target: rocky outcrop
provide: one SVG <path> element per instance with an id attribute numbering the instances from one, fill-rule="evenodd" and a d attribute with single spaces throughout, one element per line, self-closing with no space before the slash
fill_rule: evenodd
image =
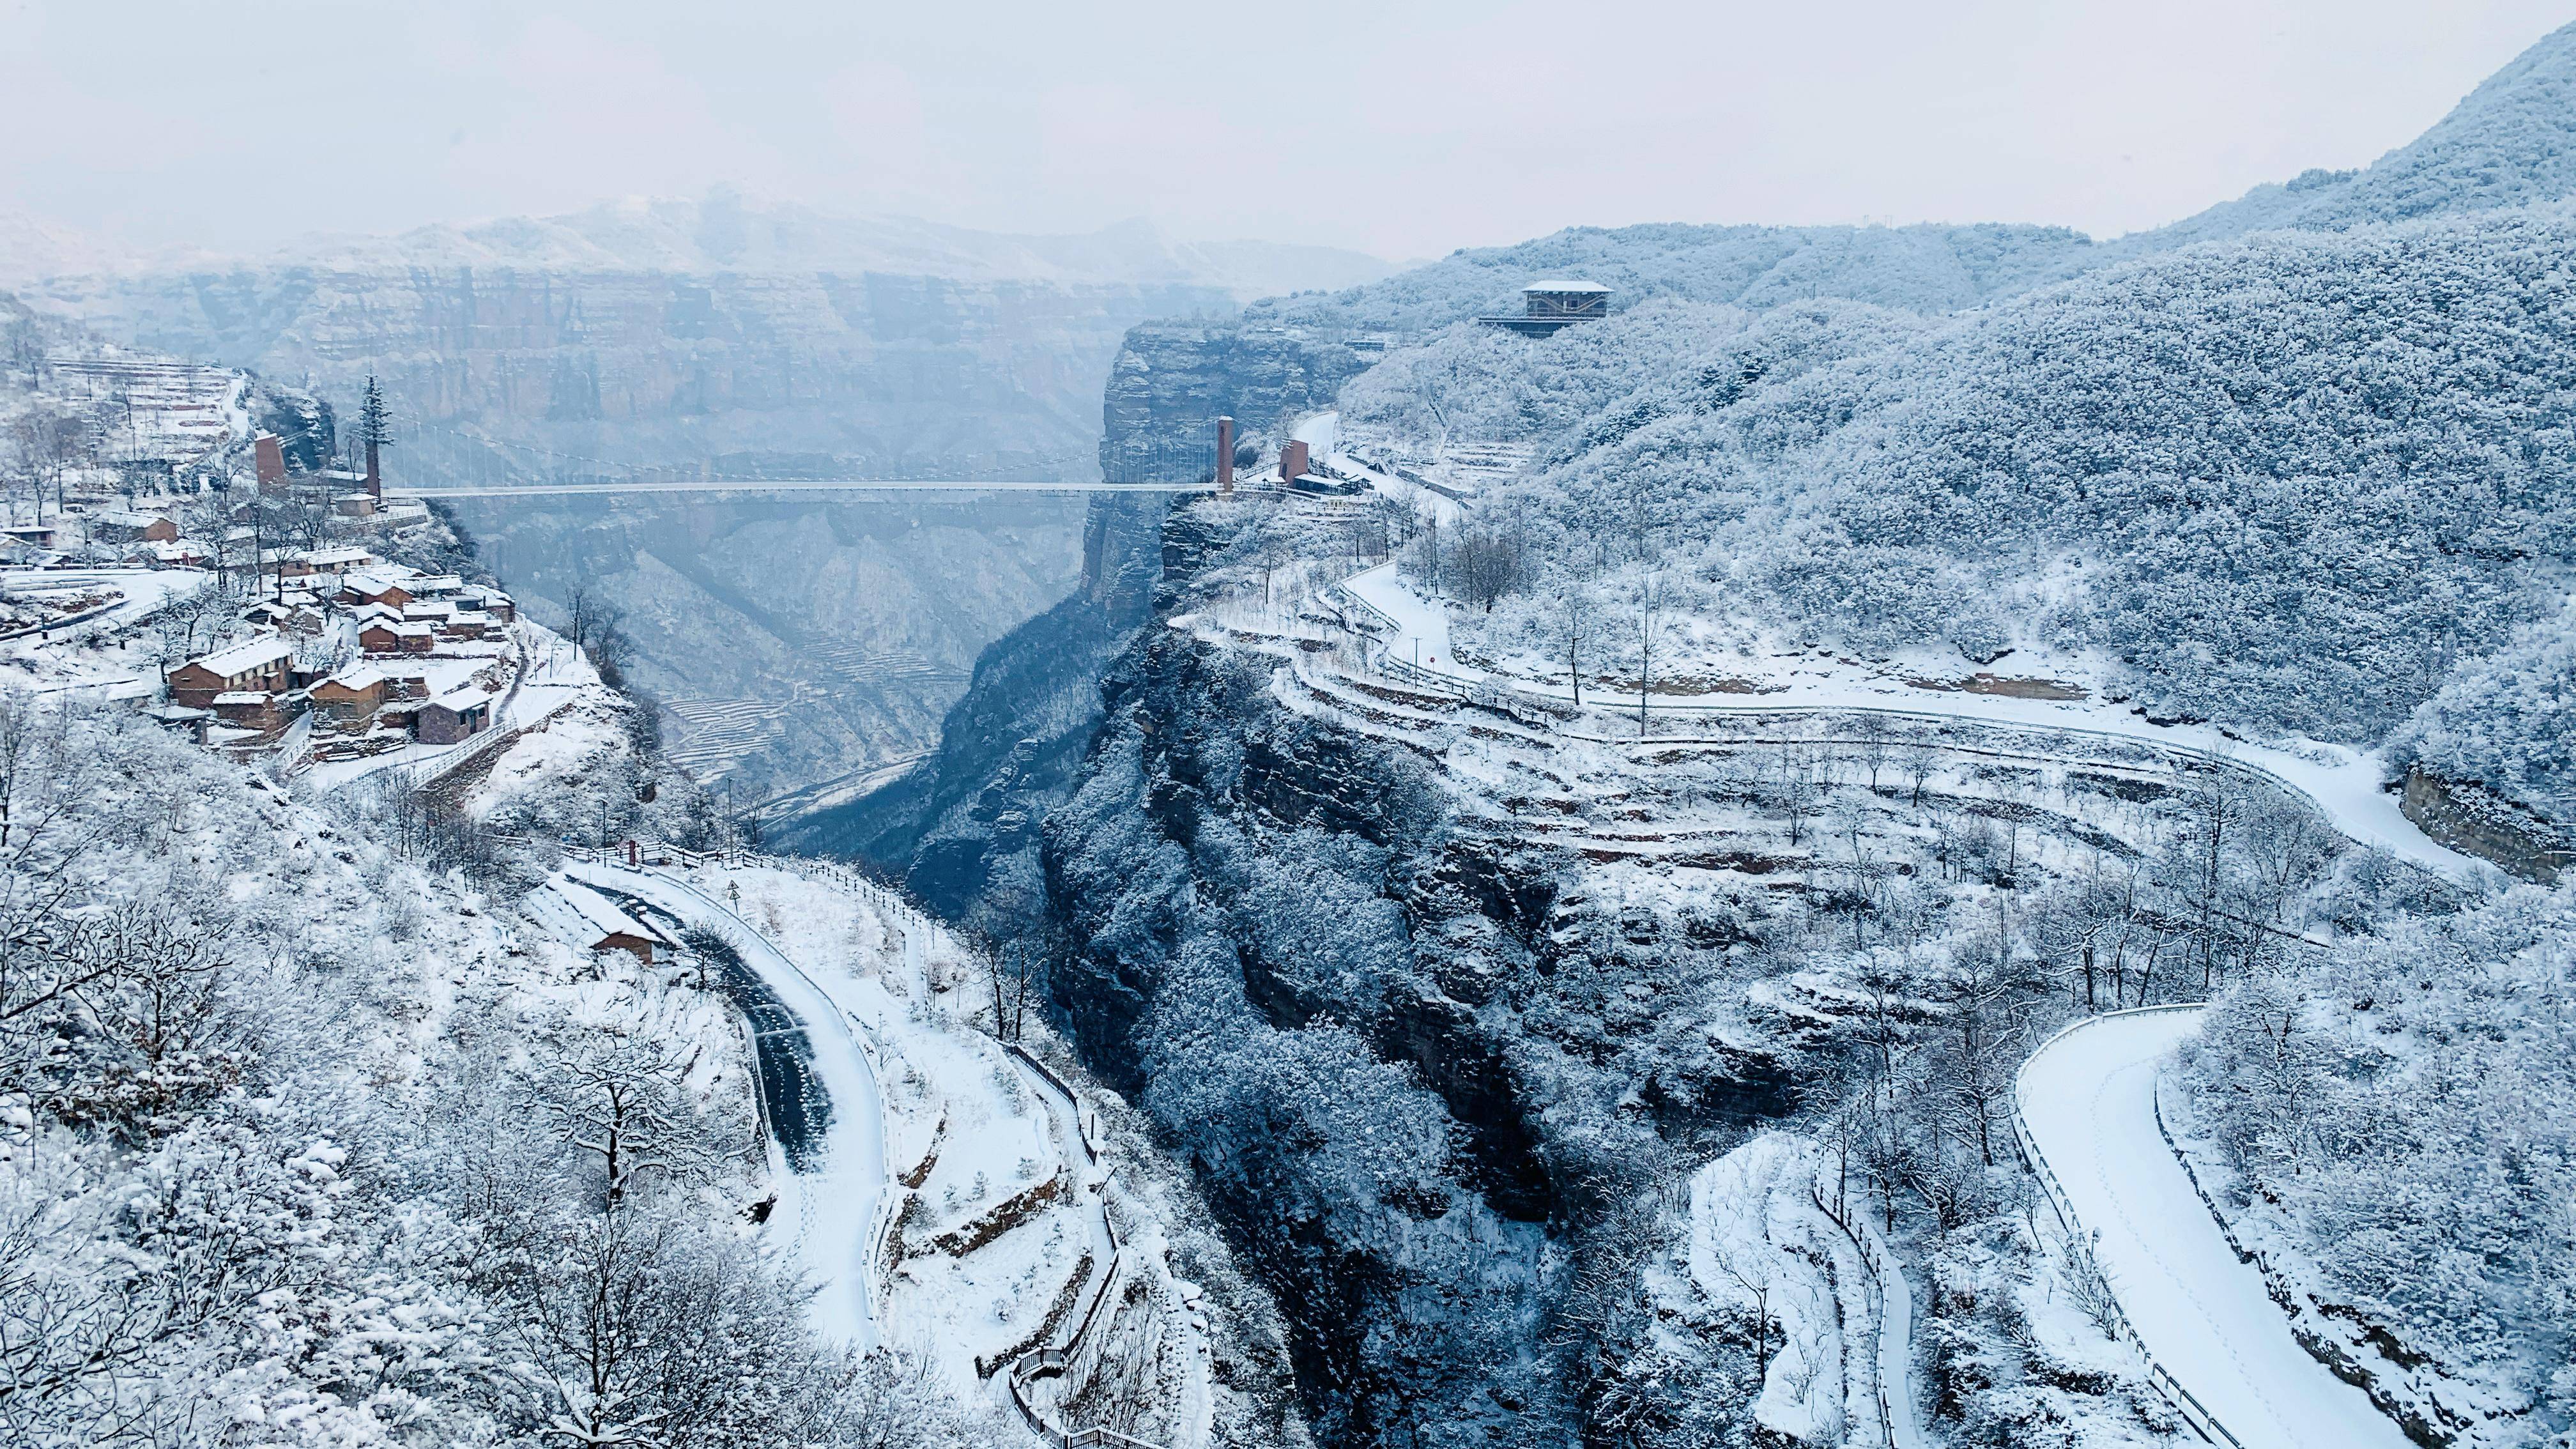
<path id="1" fill-rule="evenodd" d="M 2563 828 L 2473 782 L 2453 781 L 2418 769 L 2411 767 L 2405 780 L 2401 811 L 2432 839 L 2455 850 L 2490 861 L 2515 876 L 2545 884 L 2554 881 L 2560 871 L 2576 860 L 2576 840 Z"/>
<path id="2" fill-rule="evenodd" d="M 1104 475 L 1113 478 L 1169 477 L 1197 479 L 1212 472 L 1216 418 L 1235 417 L 1238 439 L 1256 445 L 1265 438 L 1274 443 L 1287 424 L 1305 414 L 1330 408 L 1342 384 L 1366 368 L 1369 359 L 1347 346 L 1301 329 L 1203 322 L 1163 322 L 1140 326 L 1130 331 L 1111 368 L 1105 398 L 1101 462 Z"/>
<path id="3" fill-rule="evenodd" d="M 786 823 L 780 835 L 793 848 L 868 858 L 898 873 L 932 907 L 955 916 L 985 905 L 985 886 L 1013 858 L 1033 867 L 1035 832 L 1072 786 L 1100 719 L 1098 680 L 1135 630 L 1151 622 L 1168 569 L 1184 576 L 1221 540 L 1201 536 L 1190 517 L 1171 518 L 1167 497 L 1106 494 L 1093 500 L 1085 520 L 1081 582 L 1072 596 L 1000 639 L 979 659 L 966 693 L 944 721 L 938 750 L 917 767 L 866 797 Z M 1141 324 L 1128 334 L 1111 370 L 1103 411 L 1102 475 L 1115 479 L 1195 479 L 1213 464 L 1213 418 L 1231 414 L 1245 439 L 1276 432 L 1295 417 L 1330 406 L 1340 384 L 1367 364 L 1358 352 L 1285 328 L 1246 329 L 1219 322 Z"/>

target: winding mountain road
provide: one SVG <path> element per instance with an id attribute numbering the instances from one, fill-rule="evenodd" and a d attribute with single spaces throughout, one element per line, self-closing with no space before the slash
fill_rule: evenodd
<path id="1" fill-rule="evenodd" d="M 713 927 L 729 937 L 789 1020 L 754 1021 L 756 1031 L 802 1030 L 808 1050 L 805 1066 L 832 1106 L 818 1143 L 791 1162 L 782 1145 L 772 1175 L 781 1195 L 770 1224 L 791 1242 L 821 1290 L 813 1305 L 817 1325 L 835 1338 L 866 1349 L 877 1342 L 872 1230 L 888 1183 L 879 1086 L 853 1026 L 828 994 L 761 932 L 691 884 L 663 870 L 566 860 L 564 872 L 587 885 L 635 898 L 685 922 Z"/>
<path id="2" fill-rule="evenodd" d="M 2358 1390 L 2338 1379 L 2300 1346 L 2256 1270 L 2239 1260 L 2158 1128 L 2154 1087 L 2162 1066 L 2202 1020 L 2203 1007 L 2147 1008 L 2092 1017 L 2055 1036 L 2027 1061 L 2016 1079 L 2016 1114 L 2026 1145 L 2074 1232 L 2093 1234 L 2099 1261 L 2140 1346 L 2245 1449 L 2410 1449 L 2410 1440 Z"/>
<path id="3" fill-rule="evenodd" d="M 2181 1402 L 2207 1420 L 2211 1438 L 2247 1449 L 2407 1449 L 2411 1441 L 2361 1391 L 2337 1378 L 2301 1347 L 2257 1269 L 2238 1258 L 2158 1127 L 2155 1104 L 2157 1074 L 2202 1018 L 2204 1007 L 2142 1009 L 2087 1019 L 2051 1040 L 2023 1066 L 2016 1082 L 2016 1126 L 2071 1231 L 2097 1234 L 2096 1251 L 2132 1331 Z M 1647 700 L 1658 713 L 1737 714 L 1860 712 L 2128 740 L 2258 773 L 2314 805 L 2344 836 L 2454 879 L 2469 876 L 2480 864 L 2433 841 L 2399 811 L 2373 758 L 2339 747 L 2267 748 L 2229 739 L 2204 726 L 2159 726 L 2098 701 L 2064 702 L 1904 689 L 1891 682 L 1827 679 L 1785 681 L 1785 688 L 1742 702 Z M 1537 682 L 1490 675 L 1454 659 L 1444 609 L 1412 592 L 1387 563 L 1344 579 L 1339 590 L 1384 624 L 1384 660 L 1435 687 L 1493 686 L 1566 704 L 1568 691 Z M 1620 696 L 1587 690 L 1585 702 L 1620 708 Z"/>

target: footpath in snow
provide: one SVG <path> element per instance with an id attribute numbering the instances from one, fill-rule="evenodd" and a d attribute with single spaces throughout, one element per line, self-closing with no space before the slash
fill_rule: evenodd
<path id="1" fill-rule="evenodd" d="M 2284 1312 L 2270 1299 L 2256 1267 L 2239 1261 L 2158 1128 L 2154 1092 L 2159 1070 L 2202 1018 L 2198 1008 L 2152 1008 L 2091 1018 L 2053 1039 L 2025 1064 L 2016 1083 L 2017 1112 L 2028 1143 L 2064 1195 L 2076 1232 L 2095 1234 L 2098 1258 L 2141 1347 L 2247 1449 L 2409 1449 L 2410 1440 L 2357 1389 L 2339 1380 L 2296 1342 Z"/>
<path id="2" fill-rule="evenodd" d="M 672 873 L 566 860 L 564 873 L 586 884 L 635 897 L 682 921 L 715 927 L 733 941 L 747 963 L 803 1025 L 812 1053 L 810 1070 L 833 1106 L 819 1153 L 805 1171 L 790 1171 L 772 1141 L 772 1176 L 781 1198 L 771 1220 L 774 1228 L 793 1242 L 811 1278 L 822 1290 L 813 1304 L 818 1327 L 838 1339 L 868 1348 L 876 1343 L 875 1267 L 869 1260 L 879 1205 L 888 1188 L 879 1085 L 858 1037 L 858 1028 L 841 1004 L 764 936 L 720 903 Z"/>
<path id="3" fill-rule="evenodd" d="M 1910 1289 L 1864 1212 L 1831 1213 L 1825 1159 L 1811 1139 L 1770 1131 L 1703 1166 L 1692 1178 L 1688 1265 L 1694 1283 L 1707 1300 L 1752 1311 L 1779 1330 L 1779 1347 L 1768 1355 L 1754 1416 L 1764 1428 L 1798 1441 L 1928 1449 L 1912 1373 Z"/>

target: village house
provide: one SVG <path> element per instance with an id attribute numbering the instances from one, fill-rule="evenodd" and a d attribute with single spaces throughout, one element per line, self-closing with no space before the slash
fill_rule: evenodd
<path id="1" fill-rule="evenodd" d="M 1606 319 L 1611 288 L 1585 279 L 1552 279 L 1535 282 L 1522 289 L 1525 310 L 1522 314 L 1479 316 L 1480 323 L 1529 336 L 1549 336 L 1569 325 Z"/>
<path id="2" fill-rule="evenodd" d="M 327 575 L 336 578 L 355 570 L 364 569 L 378 561 L 366 548 L 344 547 L 335 549 L 308 551 L 290 556 L 289 562 L 294 566 L 291 576 Z"/>
<path id="3" fill-rule="evenodd" d="M 251 691 L 280 693 L 289 687 L 288 667 L 294 652 L 291 643 L 270 635 L 195 659 L 171 671 L 167 678 L 169 701 L 190 708 L 212 708 L 218 695 Z"/>
<path id="4" fill-rule="evenodd" d="M 565 900 L 582 923 L 591 953 L 598 954 L 625 950 L 646 966 L 668 955 L 672 944 L 663 933 L 618 909 L 603 896 L 576 882 L 561 878 L 553 883 L 553 890 Z"/>
<path id="5" fill-rule="evenodd" d="M 416 596 L 403 582 L 373 571 L 352 571 L 342 577 L 341 596 L 345 601 L 355 604 L 377 604 L 398 610 L 414 601 Z"/>
<path id="6" fill-rule="evenodd" d="M 92 542 L 111 544 L 173 543 L 180 537 L 180 531 L 176 523 L 166 517 L 135 511 L 113 511 L 93 515 L 88 522 L 88 534 Z"/>
<path id="7" fill-rule="evenodd" d="M 496 697 L 477 686 L 470 685 L 440 695 L 421 704 L 416 715 L 415 733 L 422 743 L 435 744 L 457 743 L 492 727 Z"/>
<path id="8" fill-rule="evenodd" d="M 183 538 L 172 542 L 154 542 L 143 545 L 134 557 L 136 561 L 159 567 L 203 567 L 210 561 L 210 554 L 203 545 Z"/>
<path id="9" fill-rule="evenodd" d="M 379 709 L 391 699 L 393 682 L 383 671 L 372 665 L 360 665 L 341 672 L 314 685 L 308 694 L 319 723 L 342 732 L 355 732 L 371 726 Z"/>
<path id="10" fill-rule="evenodd" d="M 219 723 L 232 734 L 222 742 L 236 745 L 273 743 L 285 731 L 297 713 L 283 696 L 264 690 L 241 690 L 222 693 L 212 698 L 211 707 Z"/>
<path id="11" fill-rule="evenodd" d="M 362 650 L 371 655 L 425 655 L 433 652 L 437 642 L 436 630 L 431 624 L 379 620 L 361 627 L 359 639 Z"/>
<path id="12" fill-rule="evenodd" d="M 443 637 L 452 640 L 480 640 L 485 636 L 492 621 L 489 616 L 478 612 L 459 611 L 446 621 L 441 630 Z"/>

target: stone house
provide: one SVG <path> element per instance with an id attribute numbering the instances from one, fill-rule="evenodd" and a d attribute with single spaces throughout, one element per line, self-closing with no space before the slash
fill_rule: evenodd
<path id="1" fill-rule="evenodd" d="M 170 702 L 192 708 L 212 708 L 217 695 L 249 691 L 282 692 L 290 687 L 289 667 L 294 649 L 288 642 L 275 636 L 257 639 L 200 657 L 171 671 L 167 679 Z"/>

